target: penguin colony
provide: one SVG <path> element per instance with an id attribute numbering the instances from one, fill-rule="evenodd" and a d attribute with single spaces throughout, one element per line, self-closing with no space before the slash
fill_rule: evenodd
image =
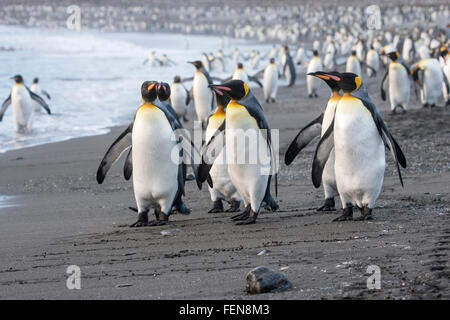
<path id="1" fill-rule="evenodd" d="M 263 88 L 264 99 L 268 105 L 275 103 L 279 79 L 283 77 L 288 88 L 294 85 L 298 74 L 287 45 L 282 45 L 278 53 L 275 46 L 262 57 L 269 62 L 264 69 L 250 76 L 241 61 L 237 63 L 237 67 L 230 78 L 220 80 L 210 75 L 214 54 L 204 55 L 201 60 L 189 61 L 195 68 L 194 76 L 187 78 L 175 77 L 172 85 L 163 82 L 147 81 L 142 84 L 141 92 L 143 103 L 138 109 L 133 121 L 108 150 L 98 169 L 97 181 L 102 184 L 109 168 L 129 148 L 124 170 L 125 179 L 129 179 L 132 171 L 138 218 L 133 227 L 162 225 L 168 223 L 170 214 L 175 213 L 190 214 L 182 199 L 185 194 L 184 188 L 189 166 L 199 189 L 207 182 L 212 205 L 207 213 L 230 212 L 237 225 L 254 224 L 262 207 L 275 211 L 280 207 L 271 192 L 272 181 L 277 195 L 277 171 L 271 131 L 262 107 L 248 85 L 252 82 Z M 336 198 L 340 199 L 342 213 L 333 221 L 372 220 L 374 207 L 382 188 L 386 163 L 385 152 L 391 152 L 397 170 L 399 181 L 403 187 L 401 168 L 406 168 L 407 160 L 399 144 L 384 122 L 378 108 L 373 102 L 364 84 L 363 78 L 371 78 L 385 69 L 380 85 L 382 100 L 387 98 L 385 87 L 387 82 L 392 114 L 407 112 L 411 88 L 419 91 L 423 108 L 435 107 L 440 96 L 448 97 L 449 88 L 446 76 L 448 53 L 445 41 L 437 48 L 428 47 L 427 57 L 409 55 L 410 67 L 394 44 L 387 44 L 380 37 L 374 38 L 374 43 L 366 43 L 361 36 L 351 48 L 348 58 L 342 63 L 337 62 L 336 42 L 330 42 L 327 47 L 328 63 L 322 63 L 319 50 L 313 48 L 306 70 L 307 93 L 310 99 L 316 99 L 318 86 L 323 82 L 330 88 L 330 97 L 324 111 L 300 131 L 287 148 L 284 158 L 285 165 L 290 165 L 300 153 L 314 138 L 319 137 L 311 169 L 313 185 L 317 188 L 323 185 L 324 202 L 316 211 L 336 211 Z M 186 120 L 186 111 L 191 97 L 193 101 L 198 121 L 204 134 L 201 147 L 190 141 L 193 153 L 199 155 L 201 161 L 189 163 L 179 142 L 187 137 L 176 131 L 183 128 L 180 119 Z M 237 47 L 229 58 L 233 61 L 260 59 L 259 52 L 253 51 L 246 59 Z M 257 138 L 249 144 L 235 144 L 249 131 Z M 240 158 L 248 160 L 255 154 L 263 154 L 265 162 L 235 161 Z M 295 56 L 304 59 L 308 57 L 308 50 L 303 49 Z M 149 221 L 149 209 L 154 209 L 155 220 Z M 184 84 L 192 80 L 192 89 L 188 90 Z M 355 209 L 359 209 L 360 217 L 352 216 Z M 220 61 L 228 58 L 222 51 Z M 179 162 L 173 162 L 173 154 L 177 155 Z M 327 70 L 327 65 L 339 70 Z M 277 53 L 281 66 L 276 64 Z M 227 210 L 224 206 L 224 202 L 230 204 Z M 305 61 L 297 61 L 298 66 Z"/>
<path id="2" fill-rule="evenodd" d="M 312 182 L 316 188 L 323 187 L 323 202 L 316 211 L 336 211 L 336 198 L 340 200 L 342 211 L 333 221 L 371 220 L 376 202 L 382 188 L 386 162 L 386 150 L 393 156 L 400 184 L 404 186 L 400 168 L 406 168 L 407 161 L 400 145 L 388 129 L 370 95 L 379 94 L 385 102 L 388 98 L 392 114 L 403 114 L 406 118 L 412 91 L 425 109 L 436 107 L 442 96 L 446 106 L 450 104 L 450 42 L 447 32 L 438 24 L 442 16 L 450 16 L 449 6 L 443 5 L 436 10 L 417 6 L 393 7 L 382 9 L 382 29 L 368 30 L 357 25 L 367 17 L 363 9 L 350 7 L 336 7 L 333 15 L 326 14 L 326 9 L 297 6 L 287 8 L 257 7 L 240 14 L 232 7 L 219 10 L 239 22 L 216 26 L 213 22 L 192 24 L 202 13 L 200 9 L 191 7 L 179 17 L 184 22 L 161 26 L 152 23 L 152 28 L 162 28 L 185 33 L 206 33 L 212 30 L 225 36 L 280 43 L 264 53 L 254 49 L 247 55 L 236 48 L 229 55 L 223 51 L 225 44 L 216 52 L 204 53 L 193 62 L 193 76 L 185 78 L 176 75 L 172 84 L 152 80 L 143 82 L 140 89 L 142 101 L 129 125 L 109 147 L 99 165 L 96 177 L 99 184 L 103 183 L 109 170 L 122 154 L 126 154 L 123 172 L 125 180 L 132 179 L 136 205 L 137 219 L 130 227 L 158 226 L 167 224 L 172 213 L 191 214 L 184 202 L 186 181 L 195 180 L 200 190 L 206 182 L 212 206 L 207 213 L 230 212 L 231 218 L 238 225 L 255 224 L 262 207 L 274 211 L 278 209 L 277 163 L 272 132 L 261 105 L 249 86 L 254 84 L 262 88 L 265 102 L 269 105 L 277 103 L 277 91 L 281 82 L 294 91 L 297 79 L 305 80 L 308 98 L 312 101 L 318 97 L 318 90 L 324 83 L 330 88 L 330 97 L 323 111 L 295 136 L 284 154 L 284 165 L 290 165 L 315 138 L 319 138 L 311 167 Z M 16 131 L 25 132 L 30 129 L 32 115 L 43 107 L 50 115 L 50 108 L 40 96 L 51 97 L 40 88 L 36 78 L 29 90 L 25 85 L 23 78 L 18 74 L 10 94 L 0 109 L 0 122 L 8 107 L 12 105 Z M 183 129 L 192 100 L 202 135 L 201 145 L 196 145 Z M 167 55 L 157 56 L 154 50 L 142 63 L 152 68 L 176 65 Z M 380 74 L 379 92 L 368 92 L 363 82 Z M 229 78 L 222 79 L 212 76 L 213 71 L 226 72 L 230 63 L 236 67 Z M 428 27 L 416 26 L 411 29 L 402 26 L 404 21 L 432 21 Z M 235 141 L 251 132 L 252 144 L 240 144 Z M 247 66 L 259 72 L 250 75 L 243 66 Z M 281 14 L 289 24 L 276 22 Z M 262 158 L 255 162 L 249 161 L 256 153 Z M 357 208 L 361 212 L 357 218 L 352 215 Z M 254 17 L 242 20 L 242 14 Z M 130 11 L 138 15 L 140 11 L 136 8 Z"/>

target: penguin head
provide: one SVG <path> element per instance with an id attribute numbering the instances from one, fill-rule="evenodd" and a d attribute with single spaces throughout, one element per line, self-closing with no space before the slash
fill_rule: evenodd
<path id="1" fill-rule="evenodd" d="M 203 67 L 203 63 L 201 61 L 197 60 L 195 61 L 191 61 L 187 62 L 190 63 L 194 65 L 196 69 L 201 69 Z"/>
<path id="2" fill-rule="evenodd" d="M 444 46 L 443 45 L 440 49 L 440 53 L 439 51 L 440 56 L 444 58 L 446 57 L 448 53 L 448 49 Z"/>
<path id="3" fill-rule="evenodd" d="M 275 63 L 275 59 L 273 58 L 271 58 L 270 61 L 271 64 L 274 64 Z"/>
<path id="4" fill-rule="evenodd" d="M 19 84 L 24 82 L 24 80 L 22 76 L 20 75 L 16 75 L 10 78 L 12 79 L 17 83 Z"/>
<path id="5" fill-rule="evenodd" d="M 392 51 L 394 52 L 390 52 L 386 54 L 385 55 L 389 57 L 392 61 L 396 61 L 399 57 L 400 56 L 398 52 L 396 51 Z"/>
<path id="6" fill-rule="evenodd" d="M 243 69 L 243 64 L 242 63 L 238 63 L 237 66 L 238 69 Z"/>
<path id="7" fill-rule="evenodd" d="M 165 82 L 161 82 L 156 85 L 157 95 L 160 101 L 164 101 L 170 98 L 171 92 L 170 85 L 167 83 Z"/>
<path id="8" fill-rule="evenodd" d="M 247 96 L 250 91 L 248 85 L 244 82 L 240 80 L 231 80 L 219 85 L 212 85 L 208 86 L 213 89 L 216 94 L 222 95 L 225 93 L 231 97 L 231 99 L 236 100 L 240 100 Z"/>
<path id="9" fill-rule="evenodd" d="M 174 78 L 173 82 L 176 83 L 181 83 L 181 77 L 178 75 L 177 74 Z"/>
<path id="10" fill-rule="evenodd" d="M 343 91 L 347 93 L 356 91 L 357 90 L 362 86 L 362 81 L 360 77 L 357 74 L 345 72 L 346 73 L 341 73 L 336 77 L 340 79 L 337 82 L 339 86 Z"/>
<path id="11" fill-rule="evenodd" d="M 153 102 L 157 97 L 157 84 L 159 84 L 155 81 L 145 81 L 141 86 L 141 91 L 142 99 L 146 102 Z"/>
<path id="12" fill-rule="evenodd" d="M 33 79 L 33 84 L 37 84 L 39 81 L 39 77 L 38 79 L 37 77 Z"/>
<path id="13" fill-rule="evenodd" d="M 317 50 L 313 50 L 313 55 L 314 57 L 318 57 L 319 54 Z"/>
<path id="14" fill-rule="evenodd" d="M 308 73 L 308 75 L 317 77 L 325 81 L 330 88 L 333 92 L 338 92 L 340 89 L 338 82 L 341 78 L 341 74 L 338 72 L 334 71 L 330 72 L 325 72 L 320 71 L 316 72 Z"/>
<path id="15" fill-rule="evenodd" d="M 351 51 L 351 56 L 356 56 L 356 51 L 354 50 Z"/>

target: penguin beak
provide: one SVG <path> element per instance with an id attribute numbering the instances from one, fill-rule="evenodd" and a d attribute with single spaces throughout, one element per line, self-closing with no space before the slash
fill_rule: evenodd
<path id="1" fill-rule="evenodd" d="M 329 80 L 340 81 L 343 79 L 335 75 L 329 74 L 325 72 L 316 72 L 314 73 L 308 73 L 308 75 L 314 76 L 323 80 Z"/>
<path id="2" fill-rule="evenodd" d="M 221 96 L 224 94 L 223 91 L 227 92 L 231 92 L 233 90 L 230 88 L 225 86 L 215 85 L 209 85 L 208 87 L 212 89 L 213 91 Z"/>

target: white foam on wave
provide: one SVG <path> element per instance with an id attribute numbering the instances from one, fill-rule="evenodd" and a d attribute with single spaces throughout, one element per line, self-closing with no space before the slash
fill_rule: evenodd
<path id="1" fill-rule="evenodd" d="M 171 82 L 174 76 L 191 77 L 194 72 L 193 66 L 185 62 L 191 60 L 199 60 L 202 53 L 217 52 L 221 44 L 221 38 L 210 36 L 189 36 L 170 34 L 130 33 L 111 33 L 56 31 L 5 26 L 0 26 L 0 42 L 4 48 L 13 47 L 15 51 L 0 51 L 0 100 L 5 99 L 9 94 L 13 83 L 10 76 L 21 73 L 29 86 L 34 77 L 40 77 L 40 87 L 49 92 L 52 98 L 49 102 L 53 115 L 48 117 L 45 113 L 35 114 L 32 132 L 25 135 L 14 135 L 13 130 L 13 120 L 10 106 L 0 124 L 0 153 L 10 150 L 41 144 L 65 140 L 76 137 L 103 134 L 109 127 L 128 124 L 141 101 L 140 96 L 140 84 L 146 80 L 154 80 Z M 224 52 L 230 54 L 235 47 L 247 54 L 253 49 L 258 49 L 263 54 L 269 50 L 271 46 L 240 40 L 232 40 L 229 48 L 224 48 Z M 176 62 L 176 66 L 152 68 L 142 63 L 151 51 L 155 51 L 159 58 L 165 52 L 170 59 Z M 212 73 L 221 78 L 229 77 L 235 68 L 229 64 L 227 72 L 223 74 Z M 189 50 L 184 49 L 186 39 L 189 43 Z M 256 71 L 245 65 L 250 74 Z M 265 64 L 261 62 L 260 69 Z M 192 84 L 186 83 L 187 88 Z"/>

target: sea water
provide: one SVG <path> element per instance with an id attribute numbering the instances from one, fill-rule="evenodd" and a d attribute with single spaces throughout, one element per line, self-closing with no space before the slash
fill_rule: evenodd
<path id="1" fill-rule="evenodd" d="M 34 77 L 40 77 L 39 86 L 52 96 L 48 103 L 53 113 L 49 117 L 44 110 L 40 113 L 35 113 L 31 132 L 19 135 L 14 133 L 11 105 L 0 123 L 0 152 L 79 137 L 107 133 L 109 127 L 128 124 L 141 103 L 140 88 L 143 81 L 148 80 L 164 81 L 171 83 L 175 75 L 179 75 L 183 78 L 192 77 L 196 69 L 186 61 L 201 60 L 202 53 L 216 53 L 220 49 L 230 56 L 235 48 L 239 48 L 240 52 L 247 56 L 252 49 L 259 50 L 262 56 L 270 50 L 271 45 L 241 40 L 226 40 L 213 36 L 191 36 L 172 34 L 132 33 L 103 33 L 91 31 L 76 32 L 68 30 L 29 29 L 20 27 L 0 26 L 0 102 L 7 98 L 13 84 L 12 76 L 19 73 L 24 77 L 26 86 L 30 86 Z M 177 64 L 167 67 L 151 67 L 143 62 L 153 50 L 159 59 L 164 53 Z M 236 68 L 228 58 L 226 72 L 220 73 L 212 71 L 212 75 L 223 79 L 231 76 Z M 243 61 L 248 74 L 260 71 L 251 69 L 250 62 Z M 263 69 L 268 62 L 262 61 L 257 69 Z M 184 85 L 190 90 L 191 81 Z"/>

